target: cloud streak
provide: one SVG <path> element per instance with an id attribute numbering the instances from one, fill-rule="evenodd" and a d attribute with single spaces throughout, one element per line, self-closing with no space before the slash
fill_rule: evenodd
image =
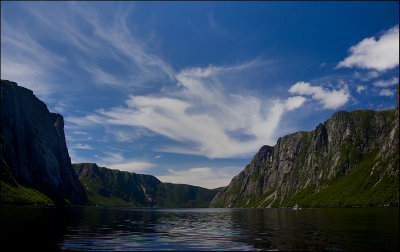
<path id="1" fill-rule="evenodd" d="M 276 130 L 279 124 L 281 116 L 286 112 L 299 108 L 306 101 L 304 97 L 297 96 L 286 99 L 272 99 L 266 102 L 250 95 L 230 93 L 219 81 L 222 77 L 233 72 L 243 71 L 249 66 L 243 65 L 239 66 L 195 68 L 184 69 L 175 76 L 178 82 L 177 90 L 145 96 L 138 96 L 130 95 L 126 102 L 126 106 L 115 107 L 108 110 L 98 110 L 98 113 L 105 117 L 105 121 L 111 124 L 138 127 L 142 127 L 185 145 L 181 147 L 178 145 L 158 147 L 157 151 L 202 155 L 212 158 L 220 158 L 241 156 L 252 153 L 265 143 L 273 144 Z"/>
<path id="2" fill-rule="evenodd" d="M 380 80 L 373 83 L 374 86 L 379 87 L 389 87 L 394 85 L 398 85 L 399 83 L 399 78 L 397 77 L 393 77 L 392 79 L 388 80 Z"/>
<path id="3" fill-rule="evenodd" d="M 2 78 L 17 82 L 34 91 L 41 98 L 46 97 L 57 89 L 54 85 L 52 76 L 47 74 L 50 71 L 60 71 L 66 62 L 64 57 L 50 51 L 44 46 L 37 42 L 35 38 L 26 30 L 17 28 L 10 24 L 4 20 L 2 20 L 1 34 L 2 32 L 1 46 L 2 50 L 1 61 Z"/>
<path id="4" fill-rule="evenodd" d="M 117 8 L 117 11 L 106 15 L 102 14 L 102 9 L 86 3 L 70 2 L 62 5 L 54 5 L 51 9 L 47 4 L 35 3 L 30 3 L 23 6 L 22 10 L 23 14 L 29 17 L 18 22 L 10 22 L 2 19 L 2 57 L 1 62 L 2 78 L 13 80 L 31 89 L 41 96 L 48 96 L 64 88 L 65 79 L 79 79 L 79 81 L 90 80 L 84 85 L 93 85 L 117 87 L 141 87 L 156 83 L 169 81 L 174 76 L 175 72 L 171 66 L 158 56 L 151 52 L 151 48 L 133 32 L 134 26 L 126 23 L 132 13 L 132 8 Z M 63 48 L 63 55 L 47 44 Z M 43 35 L 41 31 L 45 31 L 52 36 L 43 41 Z M 69 87 L 73 86 L 75 82 L 70 82 Z"/>
<path id="5" fill-rule="evenodd" d="M 394 96 L 395 94 L 395 90 L 386 89 L 382 89 L 379 93 L 380 96 Z"/>
<path id="6" fill-rule="evenodd" d="M 89 146 L 91 145 L 85 144 L 81 144 L 79 143 L 74 145 L 73 144 L 72 148 L 77 149 L 92 150 L 93 150 L 93 147 Z"/>

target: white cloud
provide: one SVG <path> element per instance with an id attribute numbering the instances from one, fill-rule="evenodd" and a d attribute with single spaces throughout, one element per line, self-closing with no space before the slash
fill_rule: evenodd
<path id="1" fill-rule="evenodd" d="M 88 133 L 83 131 L 74 131 L 71 133 L 78 135 L 88 135 Z"/>
<path id="2" fill-rule="evenodd" d="M 153 158 L 159 159 L 163 156 L 162 155 L 158 155 Z"/>
<path id="3" fill-rule="evenodd" d="M 397 25 L 390 29 L 380 36 L 380 37 L 377 41 L 375 37 L 366 38 L 357 44 L 353 46 L 349 49 L 351 55 L 346 58 L 337 65 L 337 68 L 344 67 L 358 67 L 364 69 L 374 69 L 378 71 L 384 71 L 395 67 L 399 65 L 399 26 Z"/>
<path id="4" fill-rule="evenodd" d="M 393 77 L 392 79 L 388 80 L 380 80 L 373 83 L 374 86 L 379 87 L 389 87 L 393 85 L 398 85 L 399 83 L 399 78 L 397 77 Z"/>
<path id="5" fill-rule="evenodd" d="M 368 81 L 372 79 L 376 78 L 380 75 L 379 72 L 375 71 L 371 71 L 366 73 L 367 74 L 362 74 L 356 71 L 354 74 L 354 78 L 359 79 L 362 81 Z"/>
<path id="6" fill-rule="evenodd" d="M 382 89 L 379 94 L 381 96 L 394 96 L 395 94 L 395 90 L 386 89 Z"/>
<path id="7" fill-rule="evenodd" d="M 82 117 L 71 116 L 65 117 L 65 121 L 73 124 L 77 126 L 85 126 L 83 127 L 91 126 L 97 124 L 102 124 L 103 122 L 103 118 L 97 115 L 92 114 L 90 115 L 89 115 Z M 71 125 L 68 127 L 72 127 Z"/>
<path id="8" fill-rule="evenodd" d="M 125 160 L 121 153 L 117 153 L 111 152 L 108 152 L 104 153 L 101 157 L 97 155 L 94 156 L 99 160 L 99 164 L 106 166 L 113 164 L 119 163 L 123 163 Z"/>
<path id="9" fill-rule="evenodd" d="M 300 107 L 306 100 L 306 98 L 301 96 L 294 96 L 296 97 L 291 97 L 286 100 L 285 107 L 288 111 L 293 110 Z"/>
<path id="10" fill-rule="evenodd" d="M 97 159 L 98 164 L 105 167 L 122 171 L 135 172 L 140 172 L 149 170 L 155 167 L 156 165 L 152 163 L 141 160 L 129 159 L 125 159 L 121 153 L 110 152 L 106 152 L 103 156 L 94 155 Z"/>
<path id="11" fill-rule="evenodd" d="M 115 140 L 119 142 L 131 142 L 138 139 L 143 136 L 152 136 L 151 132 L 150 132 L 144 128 L 140 127 L 132 128 L 130 127 L 126 128 L 110 127 L 106 127 L 106 134 L 110 135 L 114 138 L 112 139 Z"/>
<path id="12" fill-rule="evenodd" d="M 358 85 L 356 91 L 358 92 L 356 93 L 360 93 L 359 94 L 367 89 L 367 86 L 362 85 Z"/>
<path id="13" fill-rule="evenodd" d="M 274 144 L 275 133 L 283 113 L 300 107 L 306 99 L 302 97 L 291 97 L 286 100 L 275 99 L 268 101 L 263 101 L 253 96 L 242 94 L 233 94 L 221 85 L 220 77 L 244 70 L 250 66 L 246 64 L 230 67 L 219 67 L 211 66 L 204 68 L 191 68 L 183 70 L 175 76 L 178 81 L 177 90 L 146 96 L 130 96 L 124 107 L 116 107 L 109 110 L 98 110 L 100 114 L 105 117 L 104 121 L 110 124 L 143 127 L 151 131 L 186 145 L 182 148 L 178 145 L 158 147 L 157 151 L 203 155 L 210 158 L 225 157 L 233 157 L 253 153 L 264 144 Z M 248 136 L 251 140 L 242 140 L 241 136 Z"/>
<path id="14" fill-rule="evenodd" d="M 149 170 L 154 167 L 156 165 L 148 162 L 140 161 L 129 161 L 127 162 L 109 165 L 108 168 L 115 169 L 122 171 L 135 172 L 140 172 Z"/>
<path id="15" fill-rule="evenodd" d="M 317 100 L 322 104 L 324 109 L 336 109 L 341 106 L 347 103 L 350 97 L 350 94 L 347 85 L 344 85 L 344 87 L 338 90 L 329 90 L 320 86 L 313 86 L 309 83 L 303 82 L 298 82 L 289 88 L 289 92 L 293 94 L 306 95 L 311 95 L 313 99 Z"/>
<path id="16" fill-rule="evenodd" d="M 79 143 L 72 146 L 72 148 L 76 149 L 80 149 L 91 150 L 94 148 L 87 144 L 81 144 Z"/>
<path id="17" fill-rule="evenodd" d="M 217 169 L 208 167 L 200 167 L 198 168 L 190 168 L 192 169 L 178 171 L 171 169 L 168 170 L 169 174 L 162 176 L 157 176 L 157 178 L 163 182 L 166 182 L 180 184 L 188 184 L 202 187 L 212 189 L 223 186 L 227 186 L 230 182 L 233 176 L 237 174 L 243 167 L 221 167 Z"/>

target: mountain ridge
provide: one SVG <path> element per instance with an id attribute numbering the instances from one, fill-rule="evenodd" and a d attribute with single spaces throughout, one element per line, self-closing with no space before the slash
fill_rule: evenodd
<path id="1" fill-rule="evenodd" d="M 323 207 L 338 206 L 359 206 L 398 205 L 399 136 L 398 127 L 398 111 L 393 109 L 381 111 L 364 110 L 346 111 L 339 111 L 333 114 L 331 118 L 320 124 L 312 131 L 299 131 L 279 138 L 275 146 L 263 146 L 244 170 L 234 177 L 229 185 L 215 197 L 209 207 L 290 207 L 297 203 L 303 206 L 319 206 Z M 367 198 L 370 193 L 373 197 Z M 352 181 L 346 181 L 351 177 Z"/>
<path id="2" fill-rule="evenodd" d="M 65 204 L 123 206 L 154 207 L 207 207 L 219 189 L 212 190 L 191 185 L 163 183 L 151 175 L 131 173 L 100 167 L 95 164 L 72 164 L 66 144 L 64 130 L 64 123 L 62 115 L 50 112 L 46 104 L 36 97 L 32 91 L 11 81 L 1 80 L 1 90 L 0 173 L 0 202 L 26 204 L 52 204 L 61 205 Z"/>
<path id="3" fill-rule="evenodd" d="M 228 186 L 211 190 L 195 186 L 181 184 L 163 183 L 151 175 L 131 173 L 100 167 L 93 163 L 71 164 L 65 140 L 63 115 L 50 112 L 45 104 L 36 97 L 31 90 L 18 86 L 15 82 L 1 80 L 0 152 L 1 202 L 53 204 L 76 204 L 115 205 L 149 207 L 276 207 L 292 206 L 297 202 L 303 206 L 335 207 L 340 206 L 366 206 L 399 205 L 399 103 L 396 109 L 380 111 L 365 110 L 339 111 L 333 114 L 331 118 L 320 124 L 312 131 L 299 131 L 279 138 L 275 146 L 263 146 L 244 170 L 234 177 Z"/>
<path id="4" fill-rule="evenodd" d="M 78 163 L 73 166 L 81 182 L 84 186 L 90 202 L 94 205 L 103 205 L 143 207 L 207 207 L 216 194 L 221 189 L 208 189 L 197 186 L 183 184 L 163 183 L 154 176 L 150 175 L 134 173 L 101 167 L 94 163 Z"/>

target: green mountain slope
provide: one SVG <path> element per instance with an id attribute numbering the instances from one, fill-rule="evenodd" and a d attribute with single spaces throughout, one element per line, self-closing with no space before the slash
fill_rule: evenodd
<path id="1" fill-rule="evenodd" d="M 382 111 L 362 110 L 348 112 L 344 111 L 336 112 L 329 120 L 319 125 L 312 132 L 298 132 L 279 138 L 275 147 L 263 146 L 250 163 L 241 173 L 233 178 L 230 184 L 214 198 L 210 205 L 212 207 L 290 207 L 296 204 L 306 207 L 368 206 L 399 205 L 399 123 L 398 114 L 395 109 Z"/>
<path id="2" fill-rule="evenodd" d="M 95 205 L 116 206 L 156 207 L 207 207 L 211 201 L 220 189 L 216 189 L 212 190 L 190 185 L 180 184 L 163 183 L 153 176 L 120 171 L 97 166 L 96 164 L 90 163 L 83 163 L 79 164 L 72 164 L 79 178 L 85 189 L 88 198 L 91 203 Z"/>
<path id="3" fill-rule="evenodd" d="M 52 200 L 44 194 L 32 188 L 24 186 L 19 183 L 15 180 L 2 156 L 0 158 L 0 202 L 4 203 L 21 204 L 33 204 L 44 205 L 55 204 Z"/>

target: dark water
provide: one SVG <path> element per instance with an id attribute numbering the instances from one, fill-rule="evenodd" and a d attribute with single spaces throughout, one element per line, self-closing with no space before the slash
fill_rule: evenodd
<path id="1" fill-rule="evenodd" d="M 45 248 L 65 250 L 254 250 L 283 250 L 370 251 L 399 250 L 399 208 L 316 209 L 305 209 L 298 211 L 287 209 L 152 209 L 93 207 L 79 207 L 49 208 L 30 206 L 0 206 L 1 248 L 11 245 L 16 248 Z"/>

